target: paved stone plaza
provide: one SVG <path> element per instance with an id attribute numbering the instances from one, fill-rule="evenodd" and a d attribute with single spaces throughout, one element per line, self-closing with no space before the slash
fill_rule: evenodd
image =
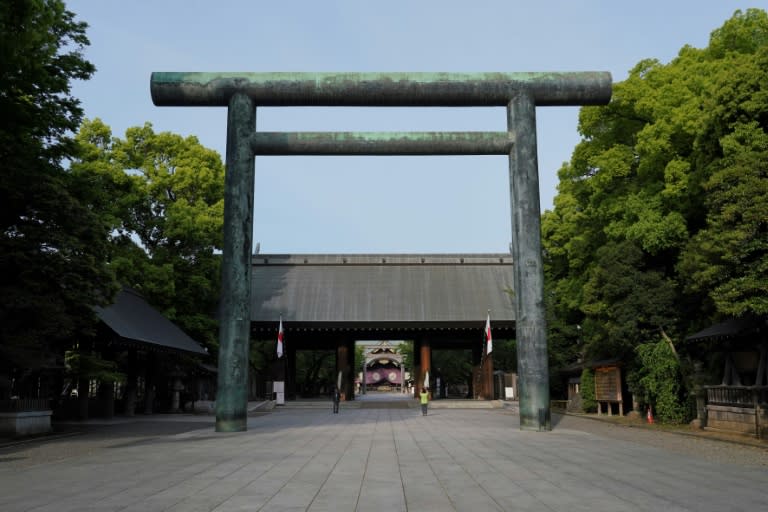
<path id="1" fill-rule="evenodd" d="M 768 453 L 764 447 L 747 446 L 639 428 L 620 427 L 584 418 L 555 415 L 552 433 L 523 432 L 518 429 L 518 416 L 508 409 L 434 409 L 424 418 L 418 409 L 342 408 L 340 414 L 332 414 L 329 407 L 300 408 L 288 407 L 250 417 L 247 433 L 215 434 L 212 416 L 164 415 L 79 425 L 68 435 L 20 444 L 7 444 L 0 448 L 0 509 L 4 511 L 239 511 L 475 511 L 684 511 L 765 510 L 768 499 Z"/>

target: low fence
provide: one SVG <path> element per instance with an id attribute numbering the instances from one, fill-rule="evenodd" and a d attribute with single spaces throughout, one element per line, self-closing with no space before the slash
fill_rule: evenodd
<path id="1" fill-rule="evenodd" d="M 716 386 L 706 386 L 707 396 L 707 404 L 735 407 L 754 407 L 759 404 L 768 402 L 768 387 L 764 386 L 733 386 L 720 385 Z"/>
<path id="2" fill-rule="evenodd" d="M 0 412 L 24 412 L 49 410 L 51 408 L 49 399 L 45 398 L 41 399 L 37 398 L 32 399 L 28 398 L 20 398 L 18 399 L 12 399 L 0 400 Z"/>
<path id="3" fill-rule="evenodd" d="M 50 401 L 46 399 L 8 399 L 0 401 L 0 437 L 22 437 L 47 433 L 51 431 L 51 418 Z"/>
<path id="4" fill-rule="evenodd" d="M 768 386 L 705 386 L 707 397 L 707 411 L 706 426 L 709 428 L 751 435 L 763 439 L 768 433 Z"/>

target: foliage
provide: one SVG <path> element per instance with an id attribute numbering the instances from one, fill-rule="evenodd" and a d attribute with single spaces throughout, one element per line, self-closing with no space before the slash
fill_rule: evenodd
<path id="1" fill-rule="evenodd" d="M 658 270 L 644 268 L 643 252 L 632 241 L 608 242 L 596 251 L 595 263 L 584 286 L 582 310 L 586 315 L 584 323 L 586 332 L 585 349 L 588 357 L 596 359 L 631 355 L 632 348 L 650 334 L 665 326 L 674 325 L 674 303 L 675 295 L 674 284 Z"/>
<path id="2" fill-rule="evenodd" d="M 722 138 L 724 155 L 716 170 L 704 186 L 709 193 L 706 202 L 708 209 L 707 225 L 691 239 L 679 264 L 680 272 L 689 277 L 688 288 L 695 292 L 707 292 L 719 311 L 735 317 L 748 313 L 768 315 L 768 203 L 768 134 L 754 120 L 734 127 L 734 132 Z"/>
<path id="3" fill-rule="evenodd" d="M 299 393 L 304 397 L 309 397 L 316 396 L 324 392 L 329 392 L 336 385 L 337 377 L 334 352 L 325 350 L 302 350 L 296 352 L 296 387 Z"/>
<path id="4" fill-rule="evenodd" d="M 411 372 L 411 375 L 413 375 L 415 365 L 414 350 L 414 342 L 411 340 L 406 340 L 397 346 L 397 350 L 403 357 L 402 361 L 403 367 L 406 371 Z"/>
<path id="5" fill-rule="evenodd" d="M 183 137 L 169 133 L 155 133 L 149 124 L 127 129 L 125 140 L 113 137 L 110 129 L 99 120 L 85 121 L 77 136 L 81 156 L 72 163 L 73 174 L 98 184 L 103 194 L 94 200 L 112 227 L 110 264 L 121 283 L 135 288 L 168 318 L 178 325 L 193 338 L 204 343 L 214 352 L 217 347 L 217 325 L 214 318 L 219 296 L 219 258 L 216 252 L 222 246 L 224 167 L 218 154 L 202 146 L 195 137 Z"/>
<path id="6" fill-rule="evenodd" d="M 70 81 L 88 79 L 96 68 L 82 56 L 89 43 L 85 33 L 86 23 L 78 22 L 59 0 L 13 0 L 0 3 L 0 160 L 4 165 L 0 184 L 0 334 L 2 359 L 30 369 L 57 364 L 66 338 L 91 335 L 95 320 L 91 306 L 108 304 L 116 290 L 111 272 L 106 266 L 108 224 L 90 205 L 89 200 L 97 191 L 93 184 L 70 173 L 63 165 L 78 154 L 71 135 L 80 124 L 82 113 L 79 103 L 70 93 Z"/>
<path id="7" fill-rule="evenodd" d="M 447 385 L 451 385 L 470 384 L 472 375 L 471 351 L 467 350 L 433 350 L 431 364 L 435 377 L 439 375 Z"/>
<path id="8" fill-rule="evenodd" d="M 582 408 L 583 412 L 595 412 L 597 408 L 595 385 L 595 377 L 593 369 L 584 368 L 580 378 L 580 392 L 582 403 Z"/>
<path id="9" fill-rule="evenodd" d="M 365 348 L 362 344 L 355 344 L 354 360 L 353 367 L 353 372 L 355 373 L 363 371 L 364 358 Z"/>
<path id="10" fill-rule="evenodd" d="M 657 342 L 639 345 L 637 351 L 641 364 L 639 383 L 641 388 L 640 402 L 652 406 L 655 411 L 655 416 L 660 422 L 680 424 L 687 419 L 683 386 L 681 385 L 682 377 L 678 360 L 669 341 L 663 339 Z"/>
<path id="11" fill-rule="evenodd" d="M 276 336 L 274 340 L 261 340 L 251 339 L 249 346 L 249 364 L 251 369 L 258 374 L 267 372 L 271 363 L 277 359 L 276 348 Z"/>
<path id="12" fill-rule="evenodd" d="M 565 365 L 580 352 L 572 346 L 582 340 L 585 358 L 622 357 L 632 370 L 639 364 L 636 348 L 664 331 L 674 340 L 723 316 L 764 315 L 768 313 L 768 95 L 768 15 L 764 10 L 738 11 L 718 29 L 712 32 L 708 48 L 698 49 L 686 45 L 668 65 L 649 58 L 636 64 L 625 81 L 614 84 L 612 101 L 607 106 L 582 108 L 578 119 L 582 140 L 575 148 L 570 162 L 560 168 L 558 192 L 553 210 L 543 214 L 542 225 L 550 348 L 567 355 L 563 358 L 551 357 L 552 365 Z M 581 326 L 581 337 L 574 336 L 575 325 Z"/>
<path id="13" fill-rule="evenodd" d="M 517 371 L 517 349 L 516 340 L 512 339 L 493 339 L 493 346 L 492 357 L 494 370 L 501 370 L 506 372 L 513 373 Z"/>
<path id="14" fill-rule="evenodd" d="M 70 350 L 65 352 L 65 367 L 68 374 L 80 379 L 93 379 L 103 382 L 113 382 L 125 380 L 125 375 L 118 370 L 117 362 L 103 359 L 99 354 L 83 352 L 79 350 Z"/>

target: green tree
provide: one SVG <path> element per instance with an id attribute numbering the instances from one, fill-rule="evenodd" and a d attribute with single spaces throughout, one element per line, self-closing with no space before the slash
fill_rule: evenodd
<path id="1" fill-rule="evenodd" d="M 501 370 L 507 372 L 513 373 L 517 371 L 517 351 L 516 340 L 502 339 L 493 339 L 493 346 L 492 357 L 494 370 Z"/>
<path id="2" fill-rule="evenodd" d="M 685 394 L 679 362 L 670 341 L 662 339 L 657 342 L 640 345 L 636 348 L 641 364 L 638 381 L 640 386 L 638 397 L 640 402 L 652 406 L 659 421 L 666 423 L 680 423 L 691 418 L 686 418 Z"/>
<path id="3" fill-rule="evenodd" d="M 721 137 L 722 157 L 711 164 L 713 172 L 704 185 L 706 192 L 707 221 L 705 227 L 693 236 L 682 255 L 678 268 L 687 285 L 687 290 L 695 294 L 706 295 L 719 313 L 734 316 L 749 314 L 768 315 L 768 132 L 768 123 L 753 120 L 733 123 L 730 133 Z M 758 93 L 749 96 L 751 102 L 756 97 L 762 97 L 759 112 L 749 112 L 749 117 L 759 119 L 768 115 L 768 79 L 764 78 Z M 761 59 L 761 66 L 768 65 L 768 49 Z"/>
<path id="4" fill-rule="evenodd" d="M 668 331 L 677 324 L 674 302 L 677 295 L 675 285 L 661 271 L 647 267 L 642 250 L 629 240 L 618 243 L 608 243 L 596 252 L 594 265 L 590 271 L 588 281 L 584 284 L 582 310 L 586 315 L 584 323 L 586 356 L 593 359 L 618 357 L 624 359 L 631 356 L 635 346 L 658 334 L 662 330 Z"/>
<path id="5" fill-rule="evenodd" d="M 121 283 L 139 290 L 154 306 L 191 336 L 215 350 L 217 346 L 217 327 L 214 319 L 219 297 L 219 257 L 216 252 L 222 245 L 224 169 L 219 154 L 202 146 L 194 136 L 185 138 L 168 132 L 155 133 L 150 124 L 127 129 L 125 139 L 114 138 L 109 128 L 98 119 L 84 122 L 78 135 L 81 157 L 71 164 L 76 175 L 99 184 L 103 192 L 100 205 L 112 225 L 111 266 Z"/>
<path id="6" fill-rule="evenodd" d="M 266 374 L 271 363 L 277 359 L 276 352 L 276 341 L 271 339 L 267 340 L 259 340 L 251 339 L 249 347 L 249 359 L 250 369 L 258 374 Z"/>
<path id="7" fill-rule="evenodd" d="M 686 45 L 668 65 L 649 58 L 636 64 L 625 81 L 615 84 L 610 105 L 581 109 L 578 127 L 583 139 L 574 150 L 571 161 L 560 169 L 558 192 L 552 212 L 546 212 L 542 220 L 550 343 L 560 351 L 576 341 L 572 326 L 581 325 L 587 358 L 624 357 L 632 370 L 639 365 L 636 347 L 658 338 L 660 331 L 674 339 L 706 324 L 716 315 L 765 314 L 768 309 L 768 251 L 766 187 L 766 160 L 768 124 L 768 80 L 764 71 L 768 62 L 768 14 L 763 10 L 738 11 L 720 28 L 712 32 L 708 48 L 698 49 Z"/>
<path id="8" fill-rule="evenodd" d="M 404 371 L 410 372 L 412 377 L 415 365 L 414 350 L 414 344 L 412 340 L 407 340 L 396 346 L 397 352 L 403 356 L 402 363 Z"/>
<path id="9" fill-rule="evenodd" d="M 352 368 L 352 374 L 357 375 L 363 371 L 363 367 L 365 355 L 365 348 L 362 344 L 356 343 L 355 346 L 353 367 Z"/>
<path id="10" fill-rule="evenodd" d="M 305 397 L 309 397 L 318 396 L 322 391 L 329 392 L 336 384 L 338 376 L 336 370 L 334 352 L 326 350 L 302 350 L 296 352 L 296 384 L 299 394 Z"/>
<path id="11" fill-rule="evenodd" d="M 580 392 L 582 403 L 582 411 L 588 413 L 597 411 L 597 406 L 595 386 L 595 380 L 594 371 L 588 368 L 584 368 L 581 374 L 580 381 Z"/>
<path id="12" fill-rule="evenodd" d="M 471 381 L 472 375 L 471 350 L 433 350 L 431 364 L 434 376 L 440 375 L 446 385 L 468 385 Z"/>
<path id="13" fill-rule="evenodd" d="M 77 157 L 77 148 L 71 137 L 80 124 L 82 113 L 78 100 L 70 95 L 70 82 L 90 78 L 95 68 L 81 54 L 87 45 L 86 26 L 58 0 L 10 0 L 0 3 L 0 156 L 3 168 L 0 184 L 0 344 L 1 358 L 31 370 L 51 363 L 53 358 L 62 359 L 64 340 L 88 335 L 95 324 L 91 306 L 108 304 L 115 291 L 112 276 L 105 265 L 108 249 L 109 224 L 91 206 L 90 201 L 96 191 L 90 182 L 79 179 L 65 168 L 66 161 Z"/>

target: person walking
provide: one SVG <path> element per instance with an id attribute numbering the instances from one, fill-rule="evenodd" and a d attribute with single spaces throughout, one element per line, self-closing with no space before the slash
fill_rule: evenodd
<path id="1" fill-rule="evenodd" d="M 333 414 L 337 414 L 339 410 L 340 397 L 340 393 L 338 388 L 336 387 L 335 386 L 332 394 L 333 408 Z"/>
<path id="2" fill-rule="evenodd" d="M 427 414 L 429 397 L 427 389 L 423 387 L 420 394 L 420 400 L 422 412 L 422 416 L 426 416 Z"/>

